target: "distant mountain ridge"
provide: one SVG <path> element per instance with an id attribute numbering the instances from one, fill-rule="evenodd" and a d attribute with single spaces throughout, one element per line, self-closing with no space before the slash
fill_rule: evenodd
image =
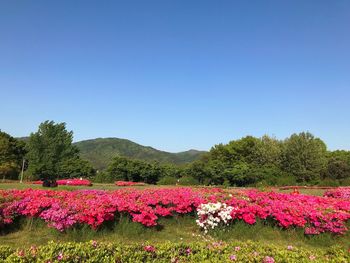
<path id="1" fill-rule="evenodd" d="M 108 165 L 112 158 L 118 155 L 134 159 L 149 161 L 157 161 L 164 163 L 178 164 L 179 165 L 189 163 L 198 159 L 206 152 L 192 149 L 184 152 L 174 153 L 158 150 L 149 146 L 144 146 L 129 140 L 125 139 L 110 137 L 112 138 L 100 138 L 85 140 L 73 143 L 75 145 L 79 148 L 81 157 L 91 162 L 94 167 L 99 170 L 105 169 Z M 29 137 L 20 137 L 16 139 L 24 141 L 28 141 Z"/>
<path id="2" fill-rule="evenodd" d="M 162 163 L 185 164 L 199 159 L 205 152 L 192 149 L 184 152 L 174 153 L 158 150 L 149 146 L 143 146 L 127 139 L 113 138 L 97 138 L 95 139 L 85 140 L 74 143 L 79 149 L 81 157 L 91 162 L 95 168 L 100 170 L 106 168 L 113 157 L 118 155 L 130 158 L 148 161 L 158 161 Z"/>

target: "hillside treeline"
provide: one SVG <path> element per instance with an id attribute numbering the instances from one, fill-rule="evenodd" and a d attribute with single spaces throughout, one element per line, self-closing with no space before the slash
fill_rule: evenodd
<path id="1" fill-rule="evenodd" d="M 183 165 L 166 164 L 155 161 L 149 162 L 116 155 L 109 164 L 107 169 L 97 172 L 89 162 L 80 157 L 78 148 L 72 144 L 73 133 L 67 131 L 64 123 L 55 123 L 51 121 L 46 121 L 40 125 L 37 133 L 32 133 L 26 143 L 18 140 L 3 132 L 0 132 L 0 176 L 4 179 L 18 179 L 24 159 L 25 179 L 32 180 L 47 178 L 71 178 L 82 177 L 89 178 L 96 182 L 102 182 L 111 183 L 117 180 L 140 182 L 144 182 L 152 184 L 211 185 L 242 186 L 287 185 L 301 184 L 334 186 L 343 185 L 350 185 L 350 151 L 328 151 L 325 142 L 308 132 L 293 134 L 282 141 L 268 135 L 260 138 L 249 136 L 223 144 L 216 145 L 199 160 Z"/>

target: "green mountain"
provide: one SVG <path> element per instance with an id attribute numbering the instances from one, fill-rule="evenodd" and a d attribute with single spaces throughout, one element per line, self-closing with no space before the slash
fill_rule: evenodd
<path id="1" fill-rule="evenodd" d="M 203 151 L 192 150 L 176 153 L 172 153 L 158 150 L 148 146 L 143 146 L 141 145 L 126 139 L 112 138 L 98 138 L 96 139 L 86 140 L 74 143 L 79 148 L 81 157 L 91 162 L 95 168 L 100 170 L 106 168 L 113 157 L 118 155 L 140 160 L 153 161 L 155 160 L 164 163 L 183 164 L 191 162 L 198 159 L 205 152 Z"/>

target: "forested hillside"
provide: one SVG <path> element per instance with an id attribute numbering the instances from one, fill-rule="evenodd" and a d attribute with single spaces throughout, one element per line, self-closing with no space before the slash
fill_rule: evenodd
<path id="1" fill-rule="evenodd" d="M 77 142 L 74 144 L 79 148 L 81 157 L 91 162 L 95 168 L 100 170 L 106 168 L 112 159 L 114 157 L 119 156 L 148 161 L 158 161 L 162 163 L 183 164 L 191 162 L 198 159 L 205 152 L 194 150 L 176 153 L 171 153 L 155 149 L 151 147 L 141 145 L 126 139 L 112 138 L 98 138 L 94 139 Z"/>

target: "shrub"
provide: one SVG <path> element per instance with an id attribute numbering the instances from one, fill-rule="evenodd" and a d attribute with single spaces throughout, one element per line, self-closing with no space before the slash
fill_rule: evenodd
<path id="1" fill-rule="evenodd" d="M 194 177 L 190 176 L 185 176 L 181 178 L 180 177 L 179 184 L 185 186 L 195 185 L 199 185 L 198 179 L 197 181 Z"/>
<path id="2" fill-rule="evenodd" d="M 162 178 L 156 183 L 159 185 L 176 185 L 176 184 L 178 180 L 177 178 L 169 176 L 166 176 Z"/>
<path id="3" fill-rule="evenodd" d="M 0 247 L 0 258 L 4 262 L 113 262 L 216 262 L 230 262 L 234 261 L 241 262 L 308 262 L 311 260 L 314 262 L 350 262 L 350 253 L 338 247 L 332 247 L 325 249 L 304 249 L 292 246 L 280 246 L 268 245 L 257 242 L 240 242 L 226 243 L 222 242 L 200 243 L 170 243 L 168 242 L 160 244 L 139 244 L 127 245 L 90 241 L 91 242 L 79 243 L 72 242 L 62 243 L 50 242 L 46 245 L 37 247 L 33 246 L 27 249 L 19 249 L 15 250 L 8 247 Z"/>

